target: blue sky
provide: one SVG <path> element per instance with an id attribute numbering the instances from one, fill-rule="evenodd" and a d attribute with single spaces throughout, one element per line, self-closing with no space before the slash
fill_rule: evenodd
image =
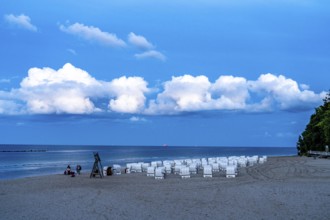
<path id="1" fill-rule="evenodd" d="M 304 129 L 315 108 L 322 104 L 322 100 L 329 89 L 330 49 L 329 39 L 330 3 L 324 0 L 272 0 L 266 1 L 254 0 L 154 1 L 148 0 L 106 1 L 87 1 L 60 0 L 55 2 L 38 0 L 32 1 L 4 0 L 0 3 L 0 126 L 1 133 L 0 144 L 55 144 L 148 145 L 239 146 L 294 146 L 299 135 Z"/>

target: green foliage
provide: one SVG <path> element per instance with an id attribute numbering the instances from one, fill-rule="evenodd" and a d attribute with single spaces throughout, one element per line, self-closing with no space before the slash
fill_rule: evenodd
<path id="1" fill-rule="evenodd" d="M 323 105 L 316 108 L 315 113 L 311 116 L 310 121 L 307 125 L 304 132 L 299 136 L 297 144 L 298 155 L 305 155 L 310 150 L 320 151 L 324 151 L 326 145 L 330 146 L 330 91 L 329 91 L 323 101 L 324 101 Z"/>

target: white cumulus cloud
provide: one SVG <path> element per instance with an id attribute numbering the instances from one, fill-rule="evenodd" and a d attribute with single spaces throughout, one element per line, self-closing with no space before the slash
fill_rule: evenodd
<path id="1" fill-rule="evenodd" d="M 307 86 L 302 86 L 295 81 L 282 75 L 262 74 L 255 80 L 249 80 L 245 78 L 228 75 L 222 75 L 212 83 L 206 75 L 194 76 L 190 75 L 174 76 L 169 80 L 162 83 L 157 89 L 148 87 L 148 82 L 141 77 L 135 76 L 128 77 L 124 76 L 107 81 L 98 80 L 85 71 L 68 63 L 58 70 L 47 67 L 43 68 L 30 68 L 27 75 L 21 82 L 19 88 L 13 88 L 7 91 L 0 91 L 0 114 L 90 114 L 101 112 L 109 114 L 114 113 L 135 114 L 130 121 L 140 121 L 142 115 L 168 115 L 189 112 L 210 111 L 242 111 L 246 112 L 295 111 L 311 110 L 321 103 L 327 92 L 316 93 Z"/>
<path id="2" fill-rule="evenodd" d="M 31 21 L 30 17 L 23 14 L 19 15 L 18 15 L 9 14 L 4 16 L 5 21 L 9 23 L 10 24 L 15 25 L 22 28 L 32 31 L 36 32 L 38 30 L 36 26 L 31 23 Z"/>
<path id="3" fill-rule="evenodd" d="M 68 63 L 63 66 L 62 68 L 57 71 L 50 68 L 31 68 L 28 72 L 28 76 L 21 81 L 21 87 L 18 91 L 23 101 L 26 101 L 26 108 L 29 113 L 46 114 L 55 113 L 85 114 L 94 112 L 99 110 L 94 105 L 90 98 L 92 93 L 97 89 L 101 90 L 102 84 L 92 77 L 86 72 Z M 95 96 L 98 94 L 92 94 Z"/>
<path id="4" fill-rule="evenodd" d="M 66 33 L 72 34 L 80 37 L 86 40 L 87 40 L 100 43 L 106 45 L 114 47 L 124 47 L 127 45 L 126 44 L 123 40 L 119 39 L 116 35 L 111 33 L 105 32 L 96 27 L 92 26 L 87 26 L 83 24 L 79 23 L 75 23 L 73 24 L 68 26 L 60 25 L 60 30 Z"/>
<path id="5" fill-rule="evenodd" d="M 190 75 L 186 75 L 178 77 L 172 77 L 172 80 L 165 82 L 163 91 L 158 94 L 156 99 L 150 100 L 148 108 L 144 112 L 148 114 L 172 114 L 190 111 L 219 110 L 239 110 L 249 112 L 275 111 L 276 109 L 291 111 L 300 111 L 310 109 L 320 104 L 325 95 L 325 92 L 318 94 L 310 90 L 300 90 L 296 81 L 287 78 L 281 75 L 277 76 L 269 73 L 270 74 L 263 74 L 256 80 L 248 80 L 242 77 L 226 76 L 221 76 L 212 84 L 205 75 L 195 77 Z"/>
<path id="6" fill-rule="evenodd" d="M 164 83 L 164 91 L 158 95 L 156 100 L 151 100 L 149 109 L 146 112 L 151 114 L 159 112 L 160 113 L 172 113 L 184 111 L 194 111 L 203 110 L 207 107 L 207 103 L 211 101 L 211 95 L 209 91 L 211 84 L 206 76 L 199 76 L 195 77 L 190 75 L 185 75 L 178 77 L 172 77 L 172 80 Z"/>
<path id="7" fill-rule="evenodd" d="M 279 105 L 280 109 L 286 110 L 297 109 L 309 109 L 316 105 L 324 95 L 325 93 L 317 94 L 312 91 L 306 89 L 300 90 L 297 82 L 282 75 L 277 76 L 270 73 L 266 74 L 262 74 L 256 81 L 249 81 L 250 90 L 259 94 L 264 94 L 265 100 L 272 100 L 271 104 L 275 104 Z"/>
<path id="8" fill-rule="evenodd" d="M 212 86 L 212 96 L 214 97 L 213 108 L 216 109 L 244 109 L 246 106 L 246 102 L 249 97 L 249 93 L 247 84 L 247 80 L 245 78 L 241 77 L 228 76 L 224 75 L 225 76 L 220 76 Z"/>
<path id="9" fill-rule="evenodd" d="M 124 76 L 117 79 L 112 80 L 109 85 L 111 90 L 112 94 L 114 94 L 115 98 L 111 99 L 109 103 L 109 109 L 112 111 L 126 113 L 136 113 L 141 111 L 144 109 L 146 98 L 144 94 L 149 91 L 147 87 L 147 82 L 143 78 L 139 77 L 126 77 Z"/>

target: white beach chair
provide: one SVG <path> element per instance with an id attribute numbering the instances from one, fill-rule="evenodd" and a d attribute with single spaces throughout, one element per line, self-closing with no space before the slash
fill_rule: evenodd
<path id="1" fill-rule="evenodd" d="M 246 167 L 247 165 L 247 159 L 244 157 L 240 157 L 237 162 L 238 166 L 241 167 Z"/>
<path id="2" fill-rule="evenodd" d="M 232 165 L 228 165 L 226 169 L 226 177 L 229 178 L 235 178 L 236 176 L 236 166 Z"/>
<path id="3" fill-rule="evenodd" d="M 195 164 L 199 165 L 200 163 L 201 165 L 201 159 L 192 159 L 192 163 Z"/>
<path id="4" fill-rule="evenodd" d="M 147 168 L 150 167 L 150 163 L 142 163 L 141 166 L 142 168 L 142 172 L 147 172 Z"/>
<path id="5" fill-rule="evenodd" d="M 108 166 L 104 166 L 103 169 L 103 176 L 107 176 L 107 172 Z"/>
<path id="6" fill-rule="evenodd" d="M 163 162 L 163 166 L 168 165 L 172 166 L 170 167 L 174 166 L 174 161 L 170 160 L 164 160 Z"/>
<path id="7" fill-rule="evenodd" d="M 133 163 L 127 163 L 126 166 L 125 173 L 131 173 L 131 171 Z"/>
<path id="8" fill-rule="evenodd" d="M 263 157 L 260 157 L 258 162 L 260 163 L 258 164 L 262 164 L 266 162 L 267 160 L 267 156 L 262 156 Z"/>
<path id="9" fill-rule="evenodd" d="M 152 167 L 157 167 L 157 161 L 152 161 L 151 164 Z"/>
<path id="10" fill-rule="evenodd" d="M 220 161 L 219 164 L 219 169 L 223 171 L 225 171 L 228 164 L 228 162 L 226 161 Z"/>
<path id="11" fill-rule="evenodd" d="M 182 179 L 189 178 L 190 178 L 190 176 L 189 167 L 181 167 L 180 171 L 180 175 Z"/>
<path id="12" fill-rule="evenodd" d="M 171 164 L 166 164 L 164 165 L 165 169 L 165 173 L 168 174 L 172 173 L 171 172 L 171 167 L 172 169 Z"/>
<path id="13" fill-rule="evenodd" d="M 207 165 L 208 165 L 208 161 L 204 158 L 202 158 L 201 163 L 201 164 L 203 167 Z"/>
<path id="14" fill-rule="evenodd" d="M 175 174 L 179 174 L 181 169 L 182 166 L 183 168 L 183 165 L 175 165 L 173 169 L 173 173 Z"/>
<path id="15" fill-rule="evenodd" d="M 147 176 L 151 176 L 154 177 L 155 175 L 155 167 L 151 167 L 153 166 L 147 168 Z"/>
<path id="16" fill-rule="evenodd" d="M 174 160 L 174 164 L 175 166 L 180 165 L 184 164 L 183 163 L 183 161 L 181 160 Z"/>
<path id="17" fill-rule="evenodd" d="M 210 165 L 207 165 L 203 167 L 203 177 L 206 178 L 211 177 L 212 178 L 213 177 L 212 168 Z"/>
<path id="18" fill-rule="evenodd" d="M 164 179 L 164 169 L 160 167 L 158 168 L 156 168 L 155 173 L 155 179 Z"/>
<path id="19" fill-rule="evenodd" d="M 189 170 L 190 174 L 197 174 L 197 164 L 195 163 L 193 163 L 189 165 Z"/>
<path id="20" fill-rule="evenodd" d="M 140 163 L 135 163 L 132 165 L 131 172 L 135 172 L 140 173 L 142 172 L 142 164 Z"/>
<path id="21" fill-rule="evenodd" d="M 121 166 L 117 164 L 114 164 L 113 167 L 113 174 L 116 175 L 120 175 L 121 173 Z"/>
<path id="22" fill-rule="evenodd" d="M 215 158 L 211 157 L 213 158 L 208 158 L 207 160 L 209 165 L 212 164 L 216 162 L 216 158 Z"/>
<path id="23" fill-rule="evenodd" d="M 217 163 L 213 163 L 211 164 L 212 168 L 212 172 L 219 172 L 219 164 Z"/>
<path id="24" fill-rule="evenodd" d="M 191 159 L 187 159 L 183 162 L 185 162 L 185 164 L 189 166 L 192 162 L 192 160 Z"/>
<path id="25" fill-rule="evenodd" d="M 248 162 L 248 166 L 252 166 L 256 164 L 257 164 L 258 160 L 258 156 L 254 156 L 252 157 L 247 157 Z"/>

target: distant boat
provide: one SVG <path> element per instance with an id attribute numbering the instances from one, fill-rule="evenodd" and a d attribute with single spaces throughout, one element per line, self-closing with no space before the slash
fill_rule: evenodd
<path id="1" fill-rule="evenodd" d="M 163 144 L 163 147 L 168 147 L 168 144 Z"/>

